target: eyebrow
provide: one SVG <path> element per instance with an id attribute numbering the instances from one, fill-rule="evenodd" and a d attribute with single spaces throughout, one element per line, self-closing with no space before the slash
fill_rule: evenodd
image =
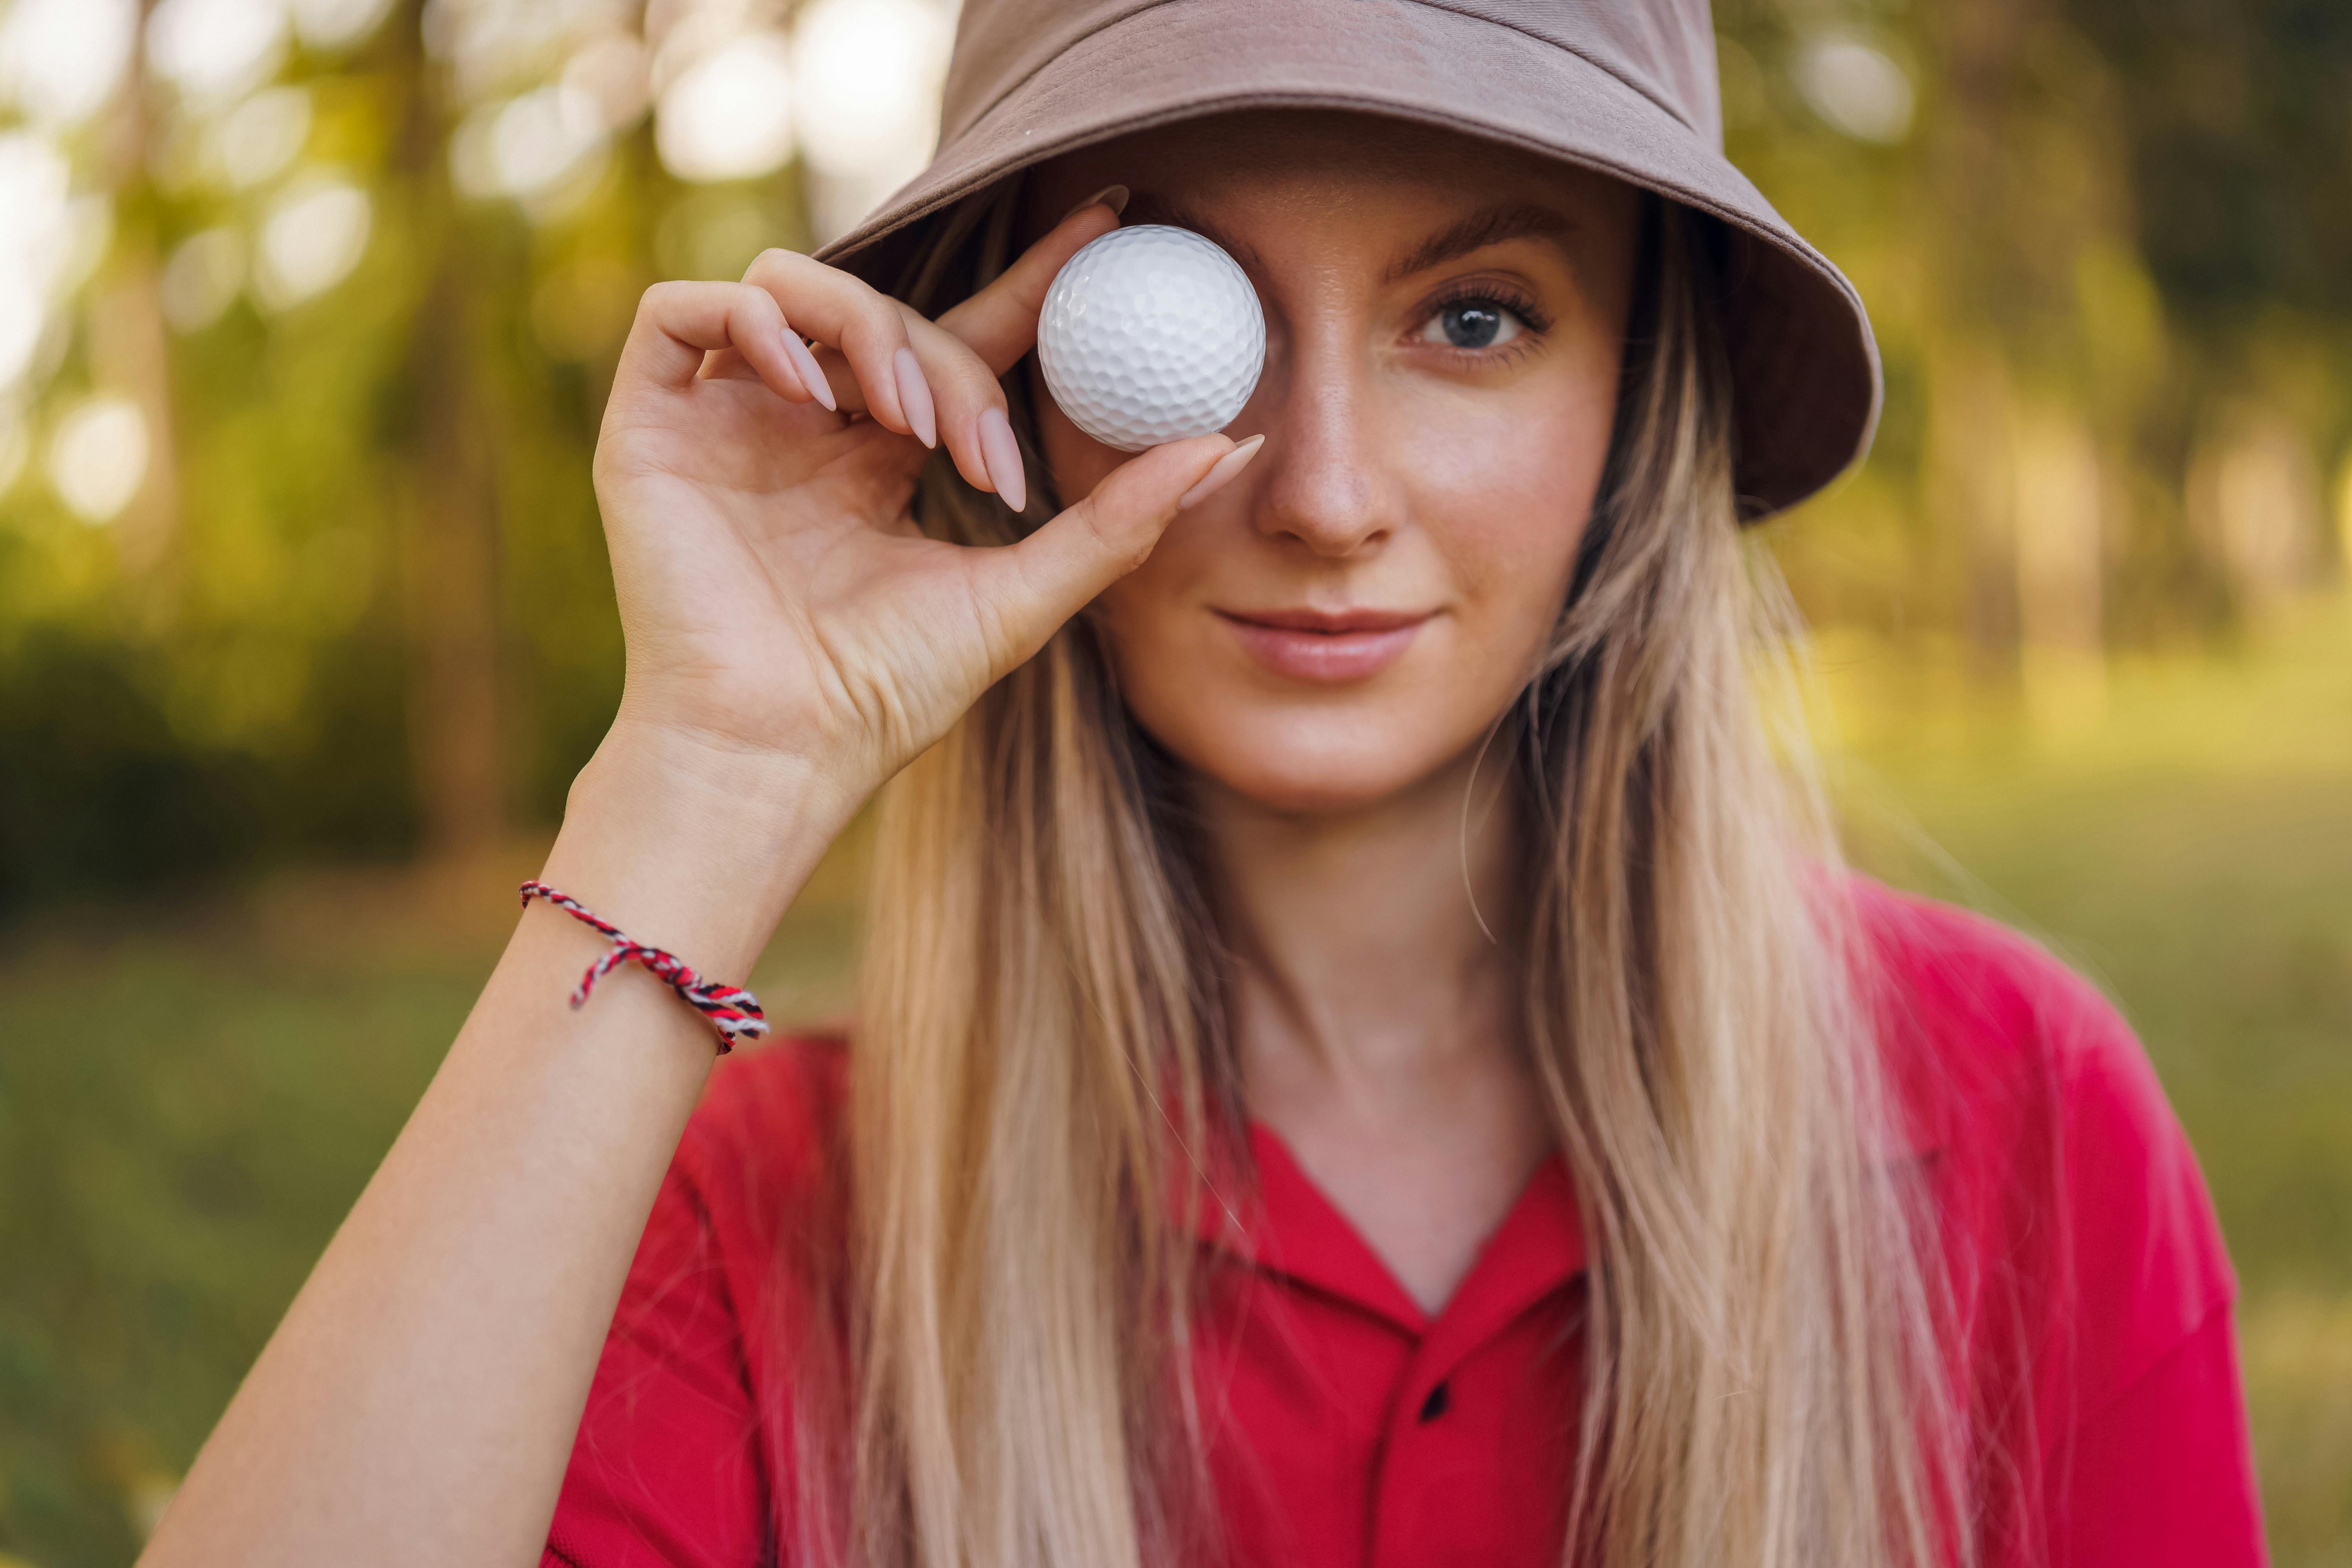
<path id="1" fill-rule="evenodd" d="M 1532 237 L 1561 239 L 1578 226 L 1557 210 L 1534 203 L 1505 203 L 1483 208 L 1431 237 L 1391 264 L 1382 276 L 1383 284 L 1397 282 L 1476 251 L 1513 240 Z"/>
<path id="2" fill-rule="evenodd" d="M 1489 205 L 1433 234 L 1391 263 L 1381 275 L 1382 285 L 1392 284 L 1482 249 L 1522 238 L 1563 238 L 1579 226 L 1558 210 L 1535 203 L 1519 202 Z M 1224 232 L 1206 216 L 1148 192 L 1140 192 L 1127 216 L 1128 220 L 1163 223 L 1198 232 L 1236 257 L 1249 269 L 1262 276 L 1265 270 L 1261 256 L 1251 247 Z"/>

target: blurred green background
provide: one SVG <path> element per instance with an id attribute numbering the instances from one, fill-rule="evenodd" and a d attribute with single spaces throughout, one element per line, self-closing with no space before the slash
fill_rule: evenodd
<path id="1" fill-rule="evenodd" d="M 0 1568 L 122 1564 L 445 1048 L 513 918 L 512 898 L 616 698 L 620 650 L 587 470 L 602 398 L 636 293 L 659 276 L 731 276 L 763 245 L 807 246 L 845 226 L 928 153 L 949 0 L 0 0 Z M 1978 906 L 2036 932 L 2115 992 L 2139 1027 L 2205 1162 L 2244 1281 L 2243 1341 L 2274 1550 L 2283 1564 L 2352 1563 L 2352 6 L 2332 0 L 1725 0 L 1717 11 L 1730 150 L 1771 198 L 1853 275 L 1876 316 L 1888 368 L 1887 414 L 1868 466 L 1769 535 L 1820 632 L 1818 724 L 1858 859 L 1896 880 Z M 856 837 L 824 869 L 754 977 L 788 1018 L 837 1013 L 857 940 Z"/>

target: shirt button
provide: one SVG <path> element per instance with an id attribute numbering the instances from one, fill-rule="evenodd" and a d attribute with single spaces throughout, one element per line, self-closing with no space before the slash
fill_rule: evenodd
<path id="1" fill-rule="evenodd" d="M 1432 1389 L 1422 1405 L 1418 1418 L 1419 1422 L 1424 1424 L 1433 1422 L 1444 1415 L 1450 1406 L 1450 1384 L 1442 1381 Z"/>

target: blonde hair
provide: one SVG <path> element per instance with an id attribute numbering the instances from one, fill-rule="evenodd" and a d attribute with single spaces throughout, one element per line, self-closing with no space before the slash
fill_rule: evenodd
<path id="1" fill-rule="evenodd" d="M 1937 1348 L 1929 1237 L 1881 1147 L 1893 1117 L 1853 983 L 1834 847 L 1818 792 L 1773 755 L 1754 683 L 1787 678 L 1769 569 L 1744 547 L 1730 480 L 1729 401 L 1706 225 L 1675 204 L 1647 202 L 1643 275 L 1610 468 L 1556 636 L 1495 737 L 1528 825 L 1522 920 L 1505 935 L 1521 957 L 1527 1035 L 1591 1242 L 1582 1436 L 1562 1561 L 1664 1568 L 1848 1568 L 1965 1558 L 1955 1420 Z M 1191 1394 L 1193 1235 L 1166 1194 L 1202 1203 L 1202 1154 L 1241 1126 L 1226 971 L 1179 767 L 1129 721 L 1092 627 L 1080 616 L 885 791 L 851 1079 L 852 1268 L 843 1298 L 849 1352 L 831 1446 L 846 1468 L 808 1465 L 800 1527 L 811 1556 L 920 1568 L 1123 1568 L 1213 1550 L 1214 1514 Z M 1019 194 L 1011 185 L 953 213 L 895 291 L 933 314 L 1002 270 Z M 933 465 L 917 503 L 929 531 L 975 544 L 1009 542 L 1027 524 Z M 1017 376 L 1009 387 L 1035 473 L 1034 425 Z"/>

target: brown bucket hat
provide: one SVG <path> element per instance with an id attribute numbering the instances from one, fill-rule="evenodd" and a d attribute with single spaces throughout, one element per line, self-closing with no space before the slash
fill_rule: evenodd
<path id="1" fill-rule="evenodd" d="M 964 0 L 945 93 L 940 147 L 927 168 L 818 258 L 892 288 L 930 224 L 1033 163 L 1133 130 L 1244 107 L 1312 107 L 1367 111 L 1452 128 L 1611 174 L 1719 219 L 1729 238 L 1725 318 L 1735 384 L 1736 479 L 1744 517 L 1762 518 L 1820 490 L 1867 449 L 1882 395 L 1876 345 L 1860 296 L 1830 261 L 1802 239 L 1724 155 L 1713 31 L 1706 0 Z"/>

